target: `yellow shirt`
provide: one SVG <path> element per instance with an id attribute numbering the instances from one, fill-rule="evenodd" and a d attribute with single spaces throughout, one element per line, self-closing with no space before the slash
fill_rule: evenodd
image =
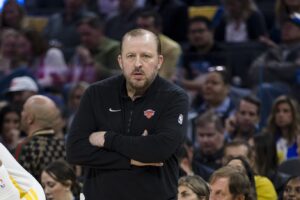
<path id="1" fill-rule="evenodd" d="M 255 177 L 254 175 L 256 190 L 257 196 L 257 200 L 277 200 L 277 194 L 275 189 L 271 181 L 266 177 L 256 175 Z"/>

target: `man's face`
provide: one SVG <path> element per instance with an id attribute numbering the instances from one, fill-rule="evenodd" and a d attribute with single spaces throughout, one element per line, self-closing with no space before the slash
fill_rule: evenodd
<path id="1" fill-rule="evenodd" d="M 250 131 L 254 129 L 256 124 L 259 120 L 258 109 L 256 105 L 246 101 L 242 100 L 240 103 L 239 108 L 236 114 L 237 126 L 238 126 L 240 130 L 245 132 Z"/>
<path id="2" fill-rule="evenodd" d="M 210 184 L 211 191 L 209 200 L 234 200 L 233 195 L 230 193 L 229 188 L 229 179 L 226 177 L 215 178 L 214 182 L 210 183 Z"/>
<path id="3" fill-rule="evenodd" d="M 195 22 L 191 24 L 190 24 L 188 32 L 188 38 L 191 45 L 200 48 L 204 48 L 213 43 L 213 34 L 208 28 L 205 23 L 201 22 Z"/>
<path id="4" fill-rule="evenodd" d="M 224 150 L 224 154 L 222 162 L 224 166 L 230 159 L 240 156 L 243 157 L 248 160 L 249 159 L 251 158 L 248 158 L 249 148 L 248 150 L 247 146 L 243 145 L 238 145 L 240 146 L 234 146 L 226 147 Z"/>
<path id="5" fill-rule="evenodd" d="M 79 26 L 77 30 L 80 36 L 80 38 L 81 44 L 90 50 L 96 49 L 99 44 L 99 41 L 102 35 L 102 33 L 100 30 L 96 29 L 93 28 L 86 24 L 83 24 Z"/>
<path id="6" fill-rule="evenodd" d="M 218 132 L 218 131 L 215 126 L 214 123 L 208 123 L 201 127 L 197 127 L 197 140 L 199 144 L 201 152 L 206 155 L 210 155 L 215 153 L 220 149 L 222 148 L 224 140 L 224 136 L 223 133 Z"/>
<path id="7" fill-rule="evenodd" d="M 14 92 L 11 92 L 11 99 L 14 104 L 19 105 L 23 105 L 28 98 L 35 94 L 34 92 L 30 91 L 18 91 Z"/>
<path id="8" fill-rule="evenodd" d="M 284 43 L 291 44 L 295 42 L 299 42 L 300 40 L 300 27 L 296 25 L 291 22 L 285 22 L 282 26 L 281 34 L 282 40 Z"/>
<path id="9" fill-rule="evenodd" d="M 127 36 L 123 41 L 122 51 L 118 58 L 119 64 L 122 70 L 127 82 L 127 89 L 138 90 L 143 90 L 147 88 L 152 82 L 155 78 L 161 65 L 163 61 L 162 55 L 159 55 L 157 49 L 157 44 L 154 37 L 151 33 L 146 33 L 145 35 L 139 36 Z"/>

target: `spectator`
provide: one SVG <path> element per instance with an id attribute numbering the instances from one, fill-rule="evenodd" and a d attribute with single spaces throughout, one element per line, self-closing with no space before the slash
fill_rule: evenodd
<path id="1" fill-rule="evenodd" d="M 196 129 L 197 140 L 199 148 L 195 150 L 195 155 L 194 159 L 201 164 L 210 168 L 215 169 L 219 168 L 222 164 L 221 163 L 223 155 L 224 137 L 224 128 L 222 124 L 221 119 L 215 114 L 211 111 L 208 111 L 196 119 Z"/>
<path id="2" fill-rule="evenodd" d="M 224 0 L 224 14 L 221 19 L 215 31 L 215 37 L 217 41 L 234 42 L 245 42 L 253 40 L 258 40 L 262 36 L 267 36 L 267 30 L 266 26 L 265 21 L 262 14 L 258 10 L 253 0 Z"/>
<path id="3" fill-rule="evenodd" d="M 0 25 L 1 29 L 5 29 L 10 28 L 17 30 L 20 30 L 25 27 L 28 26 L 28 22 L 25 17 L 25 12 L 24 8 L 20 5 L 19 4 L 17 0 L 5 0 L 4 3 L 1 14 L 0 23 Z"/>
<path id="4" fill-rule="evenodd" d="M 114 40 L 110 39 L 104 35 L 103 28 L 103 24 L 99 18 L 91 17 L 93 18 L 86 18 L 80 21 L 78 25 L 77 30 L 79 32 L 81 43 L 81 50 L 78 52 L 77 50 L 78 55 L 82 60 L 84 65 L 94 65 L 98 74 L 98 80 L 101 79 L 106 78 L 110 76 L 115 74 L 120 73 L 119 63 L 118 65 L 117 59 L 119 52 L 119 42 Z"/>
<path id="5" fill-rule="evenodd" d="M 44 89 L 48 89 L 55 88 L 60 90 L 60 89 L 66 80 L 65 79 L 68 69 L 64 56 L 61 50 L 57 48 L 51 48 L 47 50 L 45 57 L 43 60 L 44 64 L 37 69 L 37 80 L 40 86 L 41 85 Z"/>
<path id="6" fill-rule="evenodd" d="M 211 191 L 210 196 L 210 200 L 226 199 L 231 200 L 236 200 L 240 199 L 249 200 L 253 200 L 253 197 L 251 195 L 251 185 L 249 180 L 247 176 L 243 173 L 236 169 L 229 166 L 226 166 L 219 169 L 213 173 L 210 179 L 210 185 Z"/>
<path id="7" fill-rule="evenodd" d="M 210 193 L 210 189 L 208 183 L 206 183 L 200 176 L 194 175 L 196 176 L 185 176 L 180 178 L 178 182 L 178 200 L 209 200 Z"/>
<path id="8" fill-rule="evenodd" d="M 250 163 L 250 165 L 254 171 L 254 165 L 253 154 L 252 154 L 250 146 L 244 141 L 234 141 L 227 144 L 226 145 L 224 149 L 224 153 L 223 164 L 227 163 L 230 159 L 237 157 L 241 157 L 245 159 L 246 161 Z M 277 199 L 277 194 L 275 189 L 271 181 L 267 178 L 263 176 L 254 174 L 256 192 L 258 200 L 272 200 Z"/>
<path id="9" fill-rule="evenodd" d="M 294 177 L 293 177 L 288 180 L 285 187 L 283 196 L 283 200 L 298 199 L 300 198 L 300 191 L 299 193 L 300 187 L 300 177 L 298 176 Z"/>
<path id="10" fill-rule="evenodd" d="M 146 0 L 146 2 L 145 6 L 148 6 L 155 9 L 158 12 L 162 18 L 162 33 L 166 35 L 172 39 L 180 43 L 184 42 L 186 41 L 186 37 L 188 17 L 188 8 L 186 4 L 182 1 L 180 0 Z"/>
<path id="11" fill-rule="evenodd" d="M 58 41 L 63 47 L 63 51 L 65 56 L 68 61 L 70 56 L 74 54 L 75 47 L 80 44 L 80 40 L 79 35 L 76 31 L 76 26 L 78 22 L 82 19 L 86 17 L 96 16 L 95 14 L 84 9 L 85 0 L 64 0 L 65 6 L 64 11 L 56 13 L 49 17 L 48 23 L 44 30 L 44 34 L 48 41 Z"/>
<path id="12" fill-rule="evenodd" d="M 296 138 L 299 133 L 300 129 L 300 118 L 298 104 L 295 100 L 287 96 L 279 96 L 274 102 L 272 106 L 272 110 L 268 120 L 268 123 L 266 127 L 266 132 L 273 135 L 276 144 L 277 154 L 278 152 L 279 162 L 280 162 L 293 157 L 297 157 L 297 147 Z"/>
<path id="13" fill-rule="evenodd" d="M 54 129 L 55 124 L 59 113 L 58 109 L 52 100 L 44 96 L 40 95 L 34 95 L 28 99 L 24 105 L 21 118 L 22 128 L 28 136 L 23 143 L 21 143 L 16 147 L 15 157 L 22 166 L 26 169 L 38 180 L 40 180 L 40 176 L 43 168 L 52 162 L 59 159 L 65 159 L 66 156 L 64 140 L 56 137 Z"/>
<path id="14" fill-rule="evenodd" d="M 230 140 L 239 139 L 241 139 L 247 141 L 253 137 L 258 131 L 258 125 L 260 113 L 260 102 L 256 97 L 252 96 L 244 96 L 240 101 L 237 107 L 235 114 L 229 117 L 226 121 L 226 131 L 228 135 Z"/>
<path id="15" fill-rule="evenodd" d="M 118 0 L 118 11 L 112 16 L 107 19 L 105 26 L 105 34 L 109 37 L 116 40 L 121 41 L 122 38 L 124 34 L 132 29 L 136 28 L 136 19 L 140 10 L 137 6 L 136 4 L 136 0 Z"/>
<path id="16" fill-rule="evenodd" d="M 189 20 L 188 31 L 187 35 L 188 37 L 188 43 L 184 49 L 183 54 L 181 60 L 179 64 L 178 75 L 178 80 L 179 84 L 188 90 L 194 91 L 198 91 L 202 89 L 204 78 L 203 74 L 205 74 L 208 72 L 208 68 L 213 66 L 224 65 L 226 64 L 224 50 L 214 39 L 214 31 L 210 20 L 205 17 L 199 16 L 201 17 L 195 17 Z"/>
<path id="17" fill-rule="evenodd" d="M 26 100 L 33 95 L 37 94 L 39 90 L 37 83 L 30 77 L 26 76 L 23 76 L 19 77 L 13 78 L 8 89 L 8 93 L 7 94 L 12 105 L 16 106 L 18 109 L 22 110 L 22 107 Z"/>
<path id="18" fill-rule="evenodd" d="M 44 168 L 41 174 L 41 182 L 43 186 L 47 199 L 62 200 L 79 200 L 80 186 L 76 179 L 76 176 L 72 168 L 64 161 L 54 161 Z"/>
<path id="19" fill-rule="evenodd" d="M 258 175 L 264 176 L 268 178 L 272 181 L 272 182 L 274 186 L 279 197 L 281 197 L 284 189 L 284 185 L 289 177 L 289 175 L 283 173 L 278 171 L 277 169 L 278 165 L 278 159 L 276 151 L 276 146 L 274 142 L 273 141 L 273 136 L 270 134 L 259 134 L 255 136 L 254 135 L 253 142 L 254 164 L 254 168 Z"/>
<path id="20" fill-rule="evenodd" d="M 162 48 L 162 54 L 164 57 L 164 62 L 160 69 L 159 74 L 162 77 L 166 79 L 171 81 L 171 79 L 175 76 L 177 63 L 178 63 L 181 52 L 181 48 L 179 44 L 175 41 L 165 35 L 161 33 L 162 25 L 161 18 L 157 12 L 149 10 L 146 10 L 140 13 L 139 13 L 136 21 L 137 25 L 139 28 L 143 28 L 149 30 L 158 35 L 159 38 L 161 42 Z"/>
<path id="21" fill-rule="evenodd" d="M 18 143 L 22 140 L 21 136 L 20 125 L 20 120 L 21 118 L 20 111 L 13 106 L 9 105 L 6 106 L 0 109 L 0 140 L 3 145 L 11 152 L 15 149 Z"/>

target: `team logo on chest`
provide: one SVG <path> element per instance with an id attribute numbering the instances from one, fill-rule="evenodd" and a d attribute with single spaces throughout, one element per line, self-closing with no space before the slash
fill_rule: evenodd
<path id="1" fill-rule="evenodd" d="M 152 118 L 154 116 L 155 112 L 155 111 L 151 109 L 148 109 L 144 111 L 144 116 L 148 119 Z"/>

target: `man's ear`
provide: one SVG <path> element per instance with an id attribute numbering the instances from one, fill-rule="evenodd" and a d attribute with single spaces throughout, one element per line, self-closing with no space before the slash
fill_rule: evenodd
<path id="1" fill-rule="evenodd" d="M 121 69 L 123 70 L 122 62 L 122 58 L 121 55 L 118 55 L 118 62 Z"/>
<path id="2" fill-rule="evenodd" d="M 158 66 L 158 71 L 160 69 L 163 63 L 164 59 L 163 60 L 163 55 L 159 55 L 158 61 L 159 60 L 158 64 L 157 68 Z"/>

